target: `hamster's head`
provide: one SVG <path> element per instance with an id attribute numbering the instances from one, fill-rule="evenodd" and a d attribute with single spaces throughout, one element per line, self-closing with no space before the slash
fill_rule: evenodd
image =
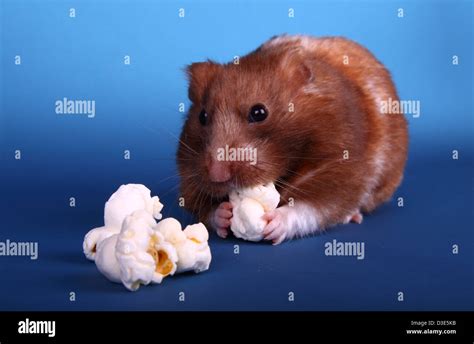
<path id="1" fill-rule="evenodd" d="M 223 197 L 233 188 L 249 187 L 274 181 L 287 174 L 292 158 L 304 148 L 307 129 L 307 117 L 300 115 L 309 106 L 304 89 L 312 80 L 311 70 L 305 65 L 297 53 L 262 51 L 261 47 L 253 53 L 227 64 L 220 64 L 210 61 L 192 64 L 186 69 L 189 80 L 189 97 L 192 103 L 182 131 L 177 155 L 177 159 L 182 185 L 193 185 L 215 197 Z"/>

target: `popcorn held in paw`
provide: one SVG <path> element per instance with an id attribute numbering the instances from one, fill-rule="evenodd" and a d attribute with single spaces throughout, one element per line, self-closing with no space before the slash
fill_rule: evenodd
<path id="1" fill-rule="evenodd" d="M 161 212 L 163 205 L 157 196 L 151 197 L 151 191 L 143 185 L 139 184 L 128 184 L 120 186 L 118 190 L 114 192 L 105 205 L 104 210 L 104 226 L 93 229 L 86 234 L 83 244 L 84 255 L 89 259 L 94 261 L 98 243 L 111 236 L 120 232 L 123 221 L 127 216 L 138 210 L 143 210 L 149 213 L 156 219 L 161 219 Z"/>
<path id="2" fill-rule="evenodd" d="M 167 218 L 162 220 L 155 226 L 155 230 L 162 234 L 166 240 L 172 244 L 176 250 L 178 255 L 177 272 L 179 273 L 189 271 L 193 271 L 197 273 L 208 270 L 212 258 L 208 242 L 208 232 L 205 226 L 201 223 L 187 226 L 183 232 L 181 225 L 175 218 Z"/>
<path id="3" fill-rule="evenodd" d="M 170 242 L 167 242 L 162 234 L 154 229 L 156 223 L 151 214 L 143 210 L 139 210 L 125 218 L 122 228 L 117 240 L 115 255 L 120 269 L 122 282 L 126 288 L 133 291 L 138 289 L 141 284 L 146 285 L 150 283 L 161 283 L 164 278 L 175 273 L 177 269 L 178 256 L 177 251 Z"/>
<path id="4" fill-rule="evenodd" d="M 236 237 L 251 241 L 259 241 L 263 239 L 263 231 L 268 222 L 262 218 L 265 213 L 276 209 L 280 201 L 280 195 L 272 182 L 267 184 L 256 186 L 257 187 L 234 190 L 229 194 L 229 199 L 233 206 L 232 213 L 231 224 L 230 228 Z"/>

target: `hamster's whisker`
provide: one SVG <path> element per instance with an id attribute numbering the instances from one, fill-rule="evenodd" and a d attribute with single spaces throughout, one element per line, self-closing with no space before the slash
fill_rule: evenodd
<path id="1" fill-rule="evenodd" d="M 291 188 L 293 191 L 286 189 L 287 191 L 292 192 L 298 193 L 301 195 L 309 197 L 314 197 L 314 195 L 316 194 L 307 192 L 307 190 L 302 190 L 302 189 L 298 187 L 285 182 L 280 179 L 279 179 L 274 183 L 278 183 L 287 187 L 287 188 Z"/>
<path id="2" fill-rule="evenodd" d="M 212 189 L 211 190 L 210 207 L 211 210 L 209 211 L 213 212 L 214 210 L 213 201 L 214 197 L 214 193 Z M 211 212 L 208 216 L 208 221 L 207 225 L 211 228 L 208 228 L 208 231 L 212 230 L 211 224 L 211 220 L 210 218 L 212 213 Z"/>
<path id="3" fill-rule="evenodd" d="M 165 177 L 154 184 L 155 186 L 160 185 L 160 184 L 173 178 L 190 179 L 198 175 L 198 173 L 195 173 L 191 175 L 187 176 L 181 176 L 177 173 L 170 175 L 166 177 Z"/>
<path id="4" fill-rule="evenodd" d="M 189 151 L 193 152 L 196 156 L 200 155 L 198 153 L 183 141 L 179 138 L 175 138 L 184 146 L 182 147 L 186 147 Z"/>
<path id="5" fill-rule="evenodd" d="M 188 175 L 184 176 L 182 175 L 178 175 L 180 178 L 185 179 L 191 179 L 195 177 L 200 176 L 200 173 L 195 173 Z"/>
<path id="6" fill-rule="evenodd" d="M 169 194 L 174 191 L 180 186 L 179 183 L 173 186 L 160 196 L 160 200 L 161 199 L 165 196 Z"/>
<path id="7" fill-rule="evenodd" d="M 285 185 L 299 192 L 303 195 L 307 195 L 308 197 L 312 197 L 311 195 L 306 193 L 298 187 L 285 183 L 280 180 L 276 181 L 274 183 L 286 191 L 291 192 L 289 193 L 293 192 L 287 188 L 286 188 L 282 185 Z M 349 209 L 345 207 L 339 206 L 339 208 L 340 208 L 346 212 L 348 214 L 350 214 L 354 212 L 354 209 Z M 317 182 L 315 179 L 313 182 Z"/>
<path id="8" fill-rule="evenodd" d="M 166 177 L 153 184 L 154 186 L 155 187 L 156 187 L 161 184 L 171 179 L 175 178 L 179 178 L 179 176 L 177 175 L 173 175 Z"/>
<path id="9" fill-rule="evenodd" d="M 188 145 L 182 141 L 179 137 L 175 136 L 174 134 L 167 130 L 163 127 L 159 127 L 159 129 L 160 129 L 169 135 L 177 141 L 181 143 L 183 146 L 184 147 L 196 155 L 198 155 L 198 153 Z M 150 127 L 144 126 L 142 122 L 142 127 L 145 129 L 153 132 L 159 134 L 159 132 Z"/>
<path id="10" fill-rule="evenodd" d="M 198 217 L 199 219 L 200 215 L 200 208 L 199 203 L 203 188 L 199 186 L 199 183 L 195 180 L 193 180 L 193 183 L 189 186 L 194 187 L 194 191 L 191 193 L 189 194 L 195 195 L 197 192 L 197 195 L 194 202 L 191 206 L 192 213 L 196 214 Z"/>
<path id="11" fill-rule="evenodd" d="M 329 168 L 333 166 L 332 165 L 337 163 L 342 162 L 341 158 L 340 160 L 335 160 L 325 164 L 319 168 L 314 171 L 315 174 L 320 173 Z M 328 183 L 324 183 L 316 178 L 313 181 L 313 183 L 317 183 L 332 187 L 336 187 L 336 185 L 329 185 Z M 285 170 L 293 174 L 304 178 L 305 176 L 294 171 L 289 169 L 285 168 Z M 260 163 L 264 165 L 266 164 L 272 166 L 278 166 L 278 165 L 265 161 Z M 298 187 L 289 184 L 287 185 L 295 189 Z M 299 190 L 301 194 L 303 194 L 303 190 Z M 280 178 L 278 180 L 284 181 Z M 263 168 L 259 170 L 263 171 Z"/>
<path id="12" fill-rule="evenodd" d="M 170 158 L 164 157 L 154 157 L 149 159 L 151 161 L 159 160 L 172 161 L 191 161 L 196 159 L 189 158 L 182 158 L 174 157 Z"/>
<path id="13" fill-rule="evenodd" d="M 275 163 L 273 163 L 266 161 L 261 161 L 259 164 L 267 165 L 277 167 L 279 167 L 279 165 Z M 284 170 L 294 175 L 295 175 L 299 176 L 304 177 L 304 175 L 300 174 L 293 170 L 286 168 L 284 168 Z"/>
<path id="14" fill-rule="evenodd" d="M 286 191 L 292 192 L 299 193 L 302 195 L 310 197 L 312 196 L 312 194 L 307 192 L 308 191 L 303 190 L 300 188 L 284 182 L 282 180 L 278 180 L 274 183 L 277 184 L 282 187 L 284 186 Z"/>
<path id="15" fill-rule="evenodd" d="M 199 199 L 198 204 L 198 220 L 201 220 L 202 212 L 202 206 L 204 201 L 205 201 L 207 194 L 206 196 L 206 192 L 204 192 L 204 188 L 201 188 L 200 191 Z"/>
<path id="16" fill-rule="evenodd" d="M 334 160 L 334 158 L 328 157 L 316 157 L 314 156 L 310 157 L 292 156 L 276 156 L 274 155 L 269 157 L 276 158 L 290 159 L 309 160 Z M 350 159 L 344 159 L 343 160 L 347 161 Z"/>

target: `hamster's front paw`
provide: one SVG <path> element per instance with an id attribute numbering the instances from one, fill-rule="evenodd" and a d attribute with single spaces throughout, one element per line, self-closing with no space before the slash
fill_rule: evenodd
<path id="1" fill-rule="evenodd" d="M 229 232 L 229 228 L 231 223 L 232 213 L 232 204 L 229 202 L 222 202 L 214 212 L 212 218 L 212 225 L 215 229 L 219 237 L 224 238 L 224 239 L 228 236 Z"/>
<path id="2" fill-rule="evenodd" d="M 263 219 L 267 220 L 269 222 L 265 227 L 263 232 L 264 240 L 268 240 L 273 242 L 273 245 L 277 245 L 284 241 L 287 237 L 288 233 L 288 227 L 286 219 L 287 215 L 282 206 L 272 211 L 268 212 L 263 215 Z"/>

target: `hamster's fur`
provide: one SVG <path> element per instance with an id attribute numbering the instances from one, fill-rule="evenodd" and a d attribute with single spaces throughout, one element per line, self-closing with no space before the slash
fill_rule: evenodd
<path id="1" fill-rule="evenodd" d="M 181 193 L 186 207 L 208 225 L 213 226 L 221 237 L 227 236 L 232 210 L 228 198 L 229 189 L 275 182 L 282 199 L 278 208 L 264 217 L 269 221 L 265 231 L 265 238 L 277 244 L 286 239 L 307 235 L 337 224 L 351 221 L 362 222 L 362 213 L 368 213 L 390 198 L 401 182 L 407 157 L 408 137 L 406 120 L 402 113 L 382 113 L 383 101 L 398 101 L 398 96 L 389 72 L 366 48 L 350 40 L 339 37 L 321 38 L 283 35 L 271 39 L 235 63 L 220 64 L 210 61 L 191 64 L 187 69 L 189 80 L 189 97 L 192 103 L 180 137 L 177 160 L 181 181 Z M 217 158 L 217 150 L 226 146 L 256 148 L 257 158 L 255 165 L 245 161 L 222 161 Z M 257 120 L 248 112 L 252 110 L 264 114 Z"/>

